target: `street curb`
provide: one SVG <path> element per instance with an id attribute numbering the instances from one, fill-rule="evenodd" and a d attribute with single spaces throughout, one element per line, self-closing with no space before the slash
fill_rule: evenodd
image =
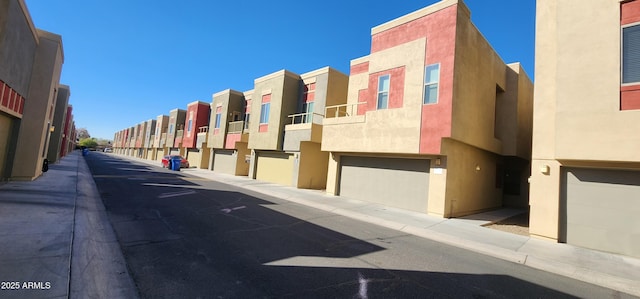
<path id="1" fill-rule="evenodd" d="M 78 156 L 77 189 L 77 213 L 75 221 L 74 238 L 71 259 L 71 274 L 69 298 L 139 298 L 138 291 L 128 270 L 127 265 L 116 237 L 115 232 L 109 220 L 103 203 L 92 175 L 84 158 Z"/>

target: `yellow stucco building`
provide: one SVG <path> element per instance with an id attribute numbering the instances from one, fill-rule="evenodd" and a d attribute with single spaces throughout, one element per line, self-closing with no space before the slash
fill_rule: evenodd
<path id="1" fill-rule="evenodd" d="M 456 217 L 504 206 L 527 207 L 527 201 L 530 152 L 533 85 L 519 63 L 506 65 L 470 20 L 471 13 L 462 1 L 445 0 L 372 28 L 370 55 L 351 60 L 347 104 L 326 107 L 321 148 L 330 154 L 326 189 L 329 193 L 444 217 Z"/>
<path id="2" fill-rule="evenodd" d="M 530 235 L 593 249 L 640 257 L 640 134 L 640 59 L 640 1 L 563 1 L 537 0 L 537 7 L 535 91 L 532 169 L 530 199 L 531 210 Z"/>

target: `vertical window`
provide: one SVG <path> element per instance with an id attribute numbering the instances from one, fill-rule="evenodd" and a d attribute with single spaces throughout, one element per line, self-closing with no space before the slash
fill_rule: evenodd
<path id="1" fill-rule="evenodd" d="M 423 104 L 433 104 L 437 103 L 438 99 L 439 72 L 439 64 L 432 64 L 425 67 L 424 93 Z"/>
<path id="2" fill-rule="evenodd" d="M 378 82 L 377 105 L 377 109 L 387 109 L 388 105 L 389 92 L 390 82 L 390 76 L 388 75 L 384 75 L 379 77 Z"/>
<path id="3" fill-rule="evenodd" d="M 304 86 L 303 102 L 302 109 L 304 114 L 302 121 L 304 123 L 308 123 L 312 121 L 313 117 L 313 111 L 315 96 L 315 89 L 316 83 L 311 83 Z"/>
<path id="4" fill-rule="evenodd" d="M 218 129 L 220 128 L 221 117 L 221 113 L 216 113 L 215 118 L 215 127 L 213 128 Z"/>
<path id="5" fill-rule="evenodd" d="M 191 130 L 192 125 L 192 121 L 190 118 L 188 122 L 188 127 L 187 131 L 190 132 Z"/>
<path id="6" fill-rule="evenodd" d="M 173 134 L 174 132 L 174 124 L 170 124 L 169 127 L 169 134 Z"/>
<path id="7" fill-rule="evenodd" d="M 303 110 L 305 114 L 304 117 L 303 121 L 304 123 L 308 123 L 312 121 L 313 117 L 313 114 L 314 102 L 307 102 L 303 104 Z"/>
<path id="8" fill-rule="evenodd" d="M 268 103 L 263 103 L 261 104 L 260 119 L 260 124 L 266 124 L 269 122 L 269 118 L 270 102 L 266 102 Z"/>
<path id="9" fill-rule="evenodd" d="M 244 124 L 244 129 L 249 129 L 249 123 L 250 115 L 248 112 L 246 115 L 245 113 Z"/>
<path id="10" fill-rule="evenodd" d="M 622 83 L 640 83 L 640 25 L 633 25 L 635 26 L 624 27 L 622 30 Z"/>

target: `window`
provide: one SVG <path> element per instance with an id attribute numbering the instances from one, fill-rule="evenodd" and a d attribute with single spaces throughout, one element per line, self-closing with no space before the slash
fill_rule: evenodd
<path id="1" fill-rule="evenodd" d="M 303 113 L 306 113 L 302 117 L 302 122 L 307 123 L 311 122 L 313 118 L 313 112 L 315 96 L 315 89 L 316 83 L 311 83 L 304 86 L 303 102 L 302 107 Z"/>
<path id="2" fill-rule="evenodd" d="M 220 128 L 221 117 L 221 113 L 217 113 L 215 116 L 215 127 L 213 128 L 217 129 Z"/>
<path id="3" fill-rule="evenodd" d="M 188 122 L 188 127 L 187 131 L 190 132 L 191 132 L 192 122 L 191 118 Z"/>
<path id="4" fill-rule="evenodd" d="M 379 81 L 378 87 L 377 100 L 377 109 L 387 109 L 388 105 L 389 92 L 390 82 L 390 76 L 388 75 L 384 75 L 379 77 L 378 81 Z"/>
<path id="5" fill-rule="evenodd" d="M 245 113 L 244 124 L 244 129 L 249 129 L 249 125 L 250 115 L 248 112 L 246 115 Z"/>
<path id="6" fill-rule="evenodd" d="M 268 103 L 263 103 L 261 104 L 260 119 L 260 124 L 266 124 L 269 122 L 269 118 L 270 102 L 266 102 Z"/>
<path id="7" fill-rule="evenodd" d="M 169 134 L 173 134 L 174 132 L 174 124 L 170 124 L 169 127 Z"/>
<path id="8" fill-rule="evenodd" d="M 640 25 L 633 25 L 635 26 L 624 27 L 622 30 L 622 83 L 640 83 Z"/>
<path id="9" fill-rule="evenodd" d="M 434 64 L 426 66 L 425 70 L 424 93 L 423 104 L 433 104 L 437 103 L 438 99 L 439 72 L 439 64 Z"/>
<path id="10" fill-rule="evenodd" d="M 303 121 L 304 123 L 308 123 L 312 121 L 313 117 L 313 114 L 314 102 L 307 102 L 303 104 L 303 110 L 305 114 L 303 117 L 304 117 Z"/>

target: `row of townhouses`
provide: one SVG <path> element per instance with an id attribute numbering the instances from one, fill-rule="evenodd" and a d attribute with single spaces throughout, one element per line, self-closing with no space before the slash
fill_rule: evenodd
<path id="1" fill-rule="evenodd" d="M 371 29 L 371 53 L 351 61 L 349 76 L 328 67 L 300 75 L 284 70 L 255 79 L 252 91 L 225 90 L 214 94 L 211 102 L 198 101 L 116 133 L 114 144 L 117 153 L 158 161 L 170 153 L 186 156 L 191 166 L 299 188 L 320 189 L 332 194 L 443 217 L 459 217 L 501 207 L 530 208 L 530 236 L 599 250 L 640 257 L 640 159 L 640 1 L 580 1 L 580 10 L 573 9 L 574 1 L 537 0 L 535 98 L 533 83 L 519 63 L 505 63 L 471 21 L 469 8 L 460 0 L 444 0 Z"/>
<path id="2" fill-rule="evenodd" d="M 72 108 L 69 104 L 70 87 L 59 83 L 64 57 L 61 36 L 36 28 L 23 0 L 0 1 L 0 180 L 32 180 L 40 176 L 46 169 L 45 164 L 53 163 L 74 149 L 76 141 L 75 125 L 73 119 Z"/>

